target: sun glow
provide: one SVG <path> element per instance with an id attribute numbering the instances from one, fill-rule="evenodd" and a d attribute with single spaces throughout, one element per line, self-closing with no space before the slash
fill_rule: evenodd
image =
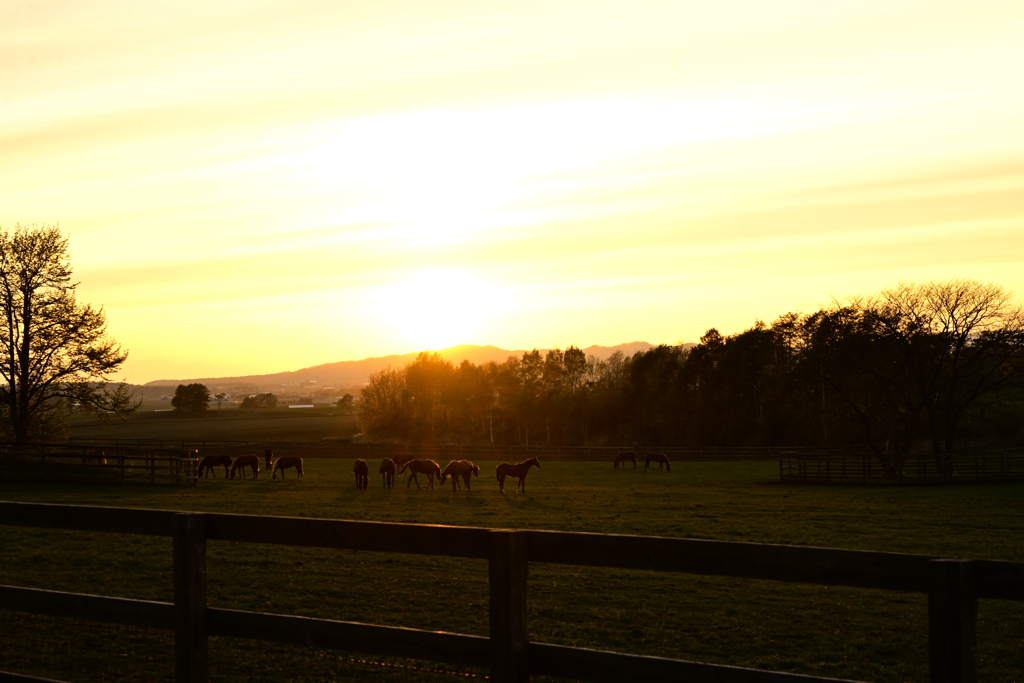
<path id="1" fill-rule="evenodd" d="M 437 269 L 416 273 L 411 276 L 380 288 L 371 294 L 370 301 L 374 314 L 417 349 L 424 350 L 437 350 L 464 343 L 474 343 L 483 330 L 487 321 L 508 312 L 514 302 L 505 290 L 456 270 Z"/>

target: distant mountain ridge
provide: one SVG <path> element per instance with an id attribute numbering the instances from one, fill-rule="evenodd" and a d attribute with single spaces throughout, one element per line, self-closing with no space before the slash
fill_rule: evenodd
<path id="1" fill-rule="evenodd" d="M 322 386 L 349 387 L 365 384 L 371 374 L 388 367 L 401 368 L 415 360 L 420 351 L 351 361 L 339 361 L 296 370 L 269 374 L 227 377 L 183 379 L 164 379 L 148 382 L 143 386 L 175 386 L 179 384 L 200 383 L 212 388 L 224 385 L 252 384 L 262 387 L 314 382 Z M 511 356 L 521 357 L 525 350 L 506 350 L 495 346 L 461 345 L 436 352 L 441 356 L 457 365 L 466 359 L 477 366 L 492 361 L 500 363 L 505 361 Z M 640 340 L 609 347 L 596 345 L 582 349 L 588 356 L 592 355 L 603 360 L 620 350 L 627 358 L 639 351 L 645 351 L 652 348 L 652 344 Z"/>

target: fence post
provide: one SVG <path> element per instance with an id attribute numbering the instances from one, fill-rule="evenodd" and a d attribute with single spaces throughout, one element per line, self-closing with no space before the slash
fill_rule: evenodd
<path id="1" fill-rule="evenodd" d="M 976 683 L 976 627 L 978 600 L 975 567 L 973 561 L 954 559 L 937 559 L 928 562 L 928 602 L 930 683 Z"/>
<path id="2" fill-rule="evenodd" d="M 491 672 L 490 681 L 497 683 L 521 683 L 529 680 L 527 614 L 527 601 L 526 597 L 528 569 L 526 535 L 521 532 L 510 530 L 491 530 L 489 534 L 491 546 L 489 564 Z"/>
<path id="3" fill-rule="evenodd" d="M 206 683 L 208 679 L 206 608 L 206 577 L 204 516 L 200 513 L 176 513 L 173 520 L 174 582 L 176 675 L 176 683 Z"/>

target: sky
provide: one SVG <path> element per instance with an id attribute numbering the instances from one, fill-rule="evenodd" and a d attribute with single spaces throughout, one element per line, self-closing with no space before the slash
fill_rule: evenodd
<path id="1" fill-rule="evenodd" d="M 203 0 L 0 0 L 0 227 L 58 224 L 70 240 L 79 300 L 105 308 L 111 336 L 131 352 L 122 376 L 129 381 L 268 373 L 338 361 L 468 344 L 531 348 L 696 341 L 711 326 L 728 335 L 791 311 L 811 312 L 835 297 L 873 293 L 901 282 L 971 278 L 1024 294 L 1024 3 L 1012 2 L 821 1 L 482 0 Z"/>

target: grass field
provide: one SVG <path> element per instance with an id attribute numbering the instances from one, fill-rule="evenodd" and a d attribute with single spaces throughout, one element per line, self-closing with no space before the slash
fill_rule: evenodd
<path id="1" fill-rule="evenodd" d="M 807 545 L 1024 561 L 1024 484 L 936 487 L 795 487 L 776 484 L 776 463 L 677 463 L 670 474 L 613 471 L 608 463 L 544 463 L 528 476 L 528 495 L 499 495 L 493 476 L 494 463 L 485 463 L 472 491 L 406 489 L 402 479 L 394 490 L 384 490 L 377 475 L 366 492 L 356 491 L 349 460 L 308 459 L 306 480 L 204 481 L 196 488 L 0 482 L 0 499 L 406 522 L 621 533 Z M 530 566 L 529 612 L 531 640 L 861 680 L 927 681 L 927 625 L 925 595 L 697 576 L 534 564 Z M 209 598 L 212 606 L 292 614 L 487 635 L 487 569 L 483 561 L 209 542 Z M 172 599 L 170 539 L 0 527 L 0 583 L 167 601 Z M 0 669 L 77 681 L 173 679 L 171 634 L 6 613 L 0 619 Z M 423 672 L 409 667 L 444 668 L 411 661 L 373 660 L 354 655 L 218 638 L 211 641 L 211 677 L 217 681 L 452 680 L 452 674 Z M 1024 603 L 982 600 L 978 628 L 980 681 L 1024 681 Z M 485 673 L 458 669 L 460 676 Z"/>
<path id="2" fill-rule="evenodd" d="M 121 423 L 105 426 L 83 416 L 71 423 L 70 438 L 72 442 L 85 438 L 120 439 L 156 439 L 198 441 L 208 440 L 297 441 L 317 441 L 322 439 L 351 437 L 357 430 L 354 416 L 341 414 L 337 408 L 289 409 L 244 411 L 234 408 L 211 408 L 206 415 L 199 417 L 168 412 L 141 412 Z"/>

